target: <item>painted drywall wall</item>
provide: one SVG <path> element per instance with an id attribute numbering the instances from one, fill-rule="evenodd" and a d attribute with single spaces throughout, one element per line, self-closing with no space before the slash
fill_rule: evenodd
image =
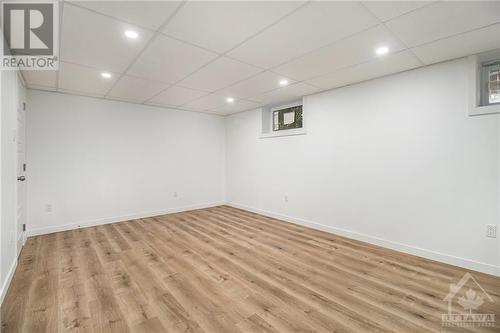
<path id="1" fill-rule="evenodd" d="M 500 248 L 498 239 L 485 237 L 487 224 L 499 224 L 499 116 L 467 117 L 467 63 L 462 59 L 394 75 L 310 96 L 304 98 L 306 135 L 260 139 L 261 111 L 256 110 L 233 115 L 226 119 L 227 199 L 233 205 L 412 253 L 495 274 L 500 274 Z"/>
<path id="2" fill-rule="evenodd" d="M 17 254 L 20 249 L 18 239 L 22 237 L 22 232 L 18 229 L 16 217 L 17 211 L 17 191 L 16 187 L 17 167 L 17 111 L 19 103 L 18 97 L 23 95 L 23 88 L 19 80 L 17 71 L 1 71 L 0 99 L 1 103 L 0 121 L 1 145 L 0 143 L 1 155 L 0 171 L 1 175 L 0 213 L 1 217 L 0 230 L 0 300 L 0 305 L 4 298 L 17 263 Z"/>
<path id="3" fill-rule="evenodd" d="M 28 154 L 27 164 L 28 198 L 27 230 L 30 235 L 110 222 L 121 221 L 139 217 L 157 215 L 184 209 L 207 206 L 223 202 L 225 198 L 225 149 L 224 118 L 214 115 L 166 109 L 79 96 L 28 90 L 27 132 Z"/>

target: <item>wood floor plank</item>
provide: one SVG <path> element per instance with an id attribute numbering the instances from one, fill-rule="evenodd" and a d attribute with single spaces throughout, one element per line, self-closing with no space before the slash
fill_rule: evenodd
<path id="1" fill-rule="evenodd" d="M 1 309 L 1 333 L 20 332 L 174 332 L 217 333 L 261 332 L 265 333 L 300 332 L 500 332 L 500 278 L 476 272 L 470 272 L 495 302 L 484 299 L 481 312 L 496 314 L 495 327 L 443 327 L 440 314 L 447 312 L 447 304 L 443 301 L 452 283 L 457 283 L 467 270 L 282 221 L 226 206 L 210 208 L 68 231 L 29 238 L 20 256 L 16 272 Z M 479 288 L 472 286 L 473 292 L 482 293 Z"/>

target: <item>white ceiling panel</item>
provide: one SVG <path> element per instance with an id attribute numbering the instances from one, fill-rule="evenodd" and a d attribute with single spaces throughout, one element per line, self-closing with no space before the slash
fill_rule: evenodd
<path id="1" fill-rule="evenodd" d="M 302 5 L 302 1 L 192 1 L 185 4 L 163 31 L 167 34 L 218 52 L 224 52 L 238 44 L 288 13 Z"/>
<path id="2" fill-rule="evenodd" d="M 226 101 L 225 97 L 220 95 L 212 94 L 207 95 L 183 105 L 183 107 L 189 109 L 197 111 L 207 111 L 212 110 L 225 105 Z"/>
<path id="3" fill-rule="evenodd" d="M 93 10 L 100 13 L 143 27 L 154 30 L 157 30 L 174 12 L 181 3 L 177 1 L 77 1 L 76 4 Z"/>
<path id="4" fill-rule="evenodd" d="M 330 74 L 307 81 L 307 82 L 325 89 L 329 89 L 339 87 L 358 82 L 382 76 L 391 74 L 421 66 L 421 65 L 417 58 L 408 51 L 402 51 L 398 53 L 390 55 L 384 58 L 378 59 L 365 63 L 347 68 L 341 69 Z"/>
<path id="5" fill-rule="evenodd" d="M 228 54 L 235 58 L 265 68 L 269 68 L 280 64 L 313 50 L 377 24 L 376 18 L 358 2 L 346 2 L 324 1 L 322 2 L 311 2 L 268 29 L 249 40 Z"/>
<path id="6" fill-rule="evenodd" d="M 59 88 L 62 90 L 77 91 L 81 93 L 86 93 L 93 96 L 103 96 L 107 93 L 114 83 L 116 81 L 117 75 L 113 75 L 110 79 L 103 78 L 100 71 L 90 68 L 67 63 L 61 62 L 59 72 Z"/>
<path id="7" fill-rule="evenodd" d="M 363 5 L 367 8 L 382 21 L 386 21 L 392 19 L 396 17 L 432 3 L 431 1 L 363 1 Z"/>
<path id="8" fill-rule="evenodd" d="M 108 94 L 107 97 L 109 97 L 117 99 L 128 100 L 136 102 L 142 102 L 147 100 L 156 94 L 168 87 L 167 84 L 156 81 L 146 80 L 129 76 L 122 76 L 116 84 Z"/>
<path id="9" fill-rule="evenodd" d="M 248 79 L 231 86 L 223 89 L 217 92 L 218 94 L 226 96 L 231 96 L 237 98 L 245 98 L 262 94 L 262 93 L 270 91 L 280 87 L 279 82 L 284 79 L 288 80 L 291 85 L 294 81 L 283 76 L 269 71 L 266 71 L 259 74 Z"/>
<path id="10" fill-rule="evenodd" d="M 212 92 L 228 86 L 234 83 L 245 79 L 258 73 L 263 70 L 226 57 L 221 57 L 180 82 L 179 85 L 198 90 Z"/>
<path id="11" fill-rule="evenodd" d="M 22 71 L 23 76 L 28 86 L 39 86 L 50 87 L 55 88 L 56 86 L 57 75 L 57 71 L 51 70 L 29 70 L 27 71 Z"/>
<path id="12" fill-rule="evenodd" d="M 299 98 L 303 96 L 317 92 L 322 89 L 310 85 L 305 83 L 297 83 L 292 85 L 274 90 L 252 98 L 254 100 L 263 104 L 268 104 L 279 103 Z"/>
<path id="13" fill-rule="evenodd" d="M 413 51 L 424 63 L 429 64 L 465 56 L 495 49 L 500 48 L 500 24 L 496 24 L 491 26 L 454 36 L 440 40 L 414 48 Z"/>
<path id="14" fill-rule="evenodd" d="M 331 72 L 337 69 L 361 63 L 377 57 L 375 51 L 377 47 L 385 46 L 389 48 L 391 52 L 397 52 L 405 48 L 384 26 L 380 25 L 363 32 L 337 42 L 331 45 L 312 52 L 304 56 L 280 66 L 273 70 L 278 73 L 299 80 L 303 80 L 307 79 Z"/>
<path id="15" fill-rule="evenodd" d="M 63 19 L 61 34 L 61 56 L 62 60 L 94 67 L 105 70 L 116 72 L 123 72 L 145 45 L 152 35 L 149 31 L 137 28 L 130 25 L 71 5 L 64 4 Z M 135 40 L 127 39 L 123 33 L 128 29 L 133 29 L 139 33 L 139 38 Z"/>
<path id="16" fill-rule="evenodd" d="M 440 2 L 421 8 L 392 20 L 387 22 L 387 26 L 410 47 L 430 42 L 435 40 L 489 25 L 500 21 L 500 1 L 452 1 L 448 2 Z"/>
<path id="17" fill-rule="evenodd" d="M 231 114 L 238 112 L 254 109 L 262 105 L 263 104 L 248 101 L 244 100 L 237 100 L 233 103 L 224 105 L 225 106 L 221 107 L 211 110 L 211 112 L 224 115 Z"/>
<path id="18" fill-rule="evenodd" d="M 161 35 L 159 35 L 151 43 L 132 66 L 128 72 L 132 75 L 148 79 L 169 83 L 174 83 L 188 75 L 215 58 L 216 54 L 195 46 Z"/>
<path id="19" fill-rule="evenodd" d="M 156 104 L 162 105 L 177 106 L 185 104 L 207 94 L 207 93 L 182 87 L 176 86 L 172 86 L 167 89 L 150 100 L 149 102 Z"/>

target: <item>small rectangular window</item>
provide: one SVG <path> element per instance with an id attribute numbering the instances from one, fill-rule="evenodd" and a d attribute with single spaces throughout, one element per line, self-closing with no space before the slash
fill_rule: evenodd
<path id="1" fill-rule="evenodd" d="M 284 130 L 302 128 L 303 126 L 303 115 L 302 104 L 297 106 L 289 107 L 287 108 L 273 111 L 273 131 L 277 131 Z"/>
<path id="2" fill-rule="evenodd" d="M 482 76 L 481 93 L 481 105 L 485 105 L 500 104 L 500 60 L 493 63 L 483 64 Z"/>

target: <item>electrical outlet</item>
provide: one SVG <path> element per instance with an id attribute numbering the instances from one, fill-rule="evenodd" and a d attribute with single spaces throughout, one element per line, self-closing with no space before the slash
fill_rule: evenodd
<path id="1" fill-rule="evenodd" d="M 287 202 L 289 201 L 288 195 L 285 195 L 284 197 L 284 201 Z"/>
<path id="2" fill-rule="evenodd" d="M 496 238 L 497 236 L 497 226 L 495 225 L 487 225 L 487 229 L 486 234 L 487 237 Z"/>
<path id="3" fill-rule="evenodd" d="M 174 192 L 173 195 L 173 197 L 177 198 L 178 197 L 178 193 L 176 192 Z"/>
<path id="4" fill-rule="evenodd" d="M 52 204 L 46 204 L 45 207 L 45 211 L 48 212 L 52 212 Z"/>

